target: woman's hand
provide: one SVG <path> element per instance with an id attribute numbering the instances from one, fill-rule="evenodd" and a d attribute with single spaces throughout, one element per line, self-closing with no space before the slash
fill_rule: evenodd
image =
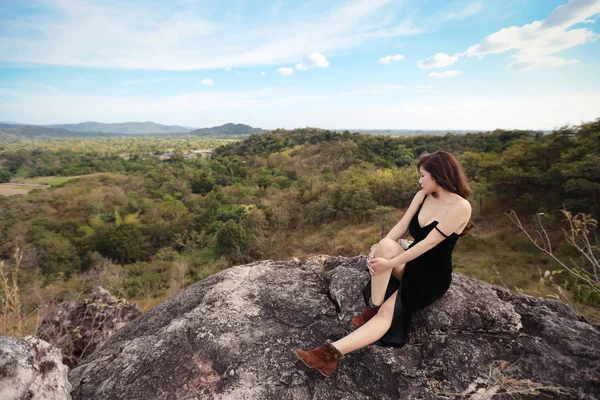
<path id="1" fill-rule="evenodd" d="M 392 261 L 384 258 L 378 257 L 370 257 L 367 264 L 370 272 L 371 276 L 377 275 L 377 274 L 393 268 Z"/>

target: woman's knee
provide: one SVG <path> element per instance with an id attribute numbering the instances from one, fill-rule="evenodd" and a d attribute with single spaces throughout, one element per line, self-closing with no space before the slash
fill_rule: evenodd
<path id="1" fill-rule="evenodd" d="M 388 238 L 383 238 L 379 243 L 375 251 L 375 252 L 380 254 L 385 253 L 393 253 L 398 254 L 404 251 L 404 249 L 397 242 L 393 240 Z"/>

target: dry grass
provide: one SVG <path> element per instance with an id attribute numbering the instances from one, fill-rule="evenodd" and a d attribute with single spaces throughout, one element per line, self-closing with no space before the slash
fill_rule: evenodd
<path id="1" fill-rule="evenodd" d="M 437 396 L 442 396 L 454 400 L 460 399 L 483 400 L 491 400 L 496 396 L 508 396 L 517 400 L 523 396 L 530 397 L 537 397 L 541 395 L 551 396 L 553 398 L 578 398 L 577 391 L 571 388 L 555 385 L 546 385 L 535 382 L 528 379 L 522 379 L 512 376 L 509 371 L 518 361 L 509 365 L 509 361 L 501 360 L 495 362 L 488 367 L 488 371 L 483 374 L 470 384 L 468 388 L 461 393 L 457 393 L 449 392 L 443 388 L 444 385 L 437 381 L 429 381 L 427 386 L 429 392 Z M 505 374 L 506 370 L 510 374 Z"/>
<path id="2" fill-rule="evenodd" d="M 302 259 L 309 258 L 317 254 L 326 254 L 332 256 L 340 256 L 351 257 L 368 254 L 371 247 L 385 236 L 403 215 L 403 211 L 394 211 L 383 216 L 380 223 L 367 222 L 354 224 L 338 222 L 323 225 L 316 229 L 292 230 L 288 233 L 278 233 L 276 247 L 269 255 L 271 259 L 286 260 L 295 257 Z"/>
<path id="3" fill-rule="evenodd" d="M 142 312 L 146 312 L 152 309 L 160 304 L 166 300 L 170 296 L 166 294 L 161 296 L 150 298 L 145 297 L 143 298 L 136 298 L 128 299 L 129 302 L 134 303 L 138 306 L 138 309 Z"/>
<path id="4" fill-rule="evenodd" d="M 6 336 L 7 334 L 19 336 L 23 335 L 24 326 L 23 321 L 21 297 L 19 292 L 18 279 L 20 265 L 23 256 L 23 252 L 17 244 L 13 256 L 16 263 L 9 267 L 4 261 L 0 261 L 0 290 L 2 291 L 0 299 L 0 311 L 2 312 L 3 326 L 3 335 Z"/>
<path id="5" fill-rule="evenodd" d="M 85 175 L 63 177 L 52 176 L 33 178 L 20 178 L 14 179 L 9 183 L 4 183 L 0 184 L 0 196 L 6 196 L 6 197 L 18 195 L 25 195 L 35 189 L 42 189 L 60 185 L 74 179 L 84 177 L 91 177 L 105 175 L 112 175 L 108 173 L 97 173 L 93 174 Z"/>
<path id="6" fill-rule="evenodd" d="M 10 183 L 4 183 L 0 185 L 0 196 L 4 196 L 8 197 L 18 195 L 25 195 L 35 189 L 46 188 L 51 187 L 47 185 L 26 184 Z"/>
<path id="7" fill-rule="evenodd" d="M 68 176 L 48 176 L 32 178 L 20 178 L 12 179 L 11 183 L 28 184 L 51 186 L 59 185 L 66 182 L 77 178 L 86 177 L 90 177 L 106 175 L 113 175 L 110 173 L 104 173 L 96 173 L 84 175 Z"/>

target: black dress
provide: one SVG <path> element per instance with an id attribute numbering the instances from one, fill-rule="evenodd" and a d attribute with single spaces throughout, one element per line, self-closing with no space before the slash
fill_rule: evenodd
<path id="1" fill-rule="evenodd" d="M 397 290 L 399 291 L 395 304 L 392 323 L 391 327 L 381 339 L 379 345 L 389 347 L 402 347 L 405 343 L 413 312 L 424 308 L 445 294 L 450 286 L 452 275 L 452 251 L 459 237 L 455 232 L 448 236 L 437 228 L 438 221 L 434 221 L 423 227 L 419 226 L 418 215 L 427 196 L 427 194 L 409 224 L 409 232 L 414 239 L 409 249 L 421 241 L 435 228 L 446 238 L 433 248 L 414 259 L 406 263 L 404 272 L 401 282 L 391 274 L 385 297 L 386 301 Z M 371 296 L 371 281 L 369 280 L 363 292 L 363 296 L 367 305 Z"/>

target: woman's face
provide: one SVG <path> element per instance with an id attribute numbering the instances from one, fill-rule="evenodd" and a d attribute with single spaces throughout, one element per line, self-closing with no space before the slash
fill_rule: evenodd
<path id="1" fill-rule="evenodd" d="M 434 192 L 437 187 L 437 183 L 430 173 L 426 171 L 423 167 L 420 167 L 420 176 L 419 183 L 421 187 L 425 192 L 427 194 Z"/>

